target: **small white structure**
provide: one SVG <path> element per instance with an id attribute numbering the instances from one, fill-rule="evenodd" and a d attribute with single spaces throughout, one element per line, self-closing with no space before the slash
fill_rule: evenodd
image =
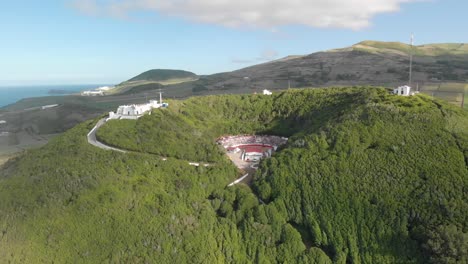
<path id="1" fill-rule="evenodd" d="M 245 147 L 241 156 L 241 159 L 248 162 L 257 162 L 264 157 L 264 150 L 259 146 L 247 146 L 249 147 Z"/>
<path id="2" fill-rule="evenodd" d="M 150 100 L 149 103 L 136 105 L 137 104 L 119 106 L 116 113 L 112 112 L 109 112 L 109 118 L 107 119 L 137 119 L 147 112 L 154 108 L 159 108 L 165 106 L 167 106 L 167 103 L 159 104 L 158 101 L 154 100 Z"/>
<path id="3" fill-rule="evenodd" d="M 81 94 L 83 96 L 103 96 L 104 94 L 105 93 L 101 90 L 93 90 L 89 91 L 82 91 Z"/>
<path id="4" fill-rule="evenodd" d="M 393 92 L 394 94 L 402 96 L 407 96 L 414 95 L 411 92 L 411 87 L 407 85 L 405 85 L 394 89 Z"/>
<path id="5" fill-rule="evenodd" d="M 266 89 L 264 89 L 263 92 L 264 95 L 272 95 L 272 92 Z"/>
<path id="6" fill-rule="evenodd" d="M 5 124 L 8 123 L 4 120 L 0 120 L 0 124 Z"/>
<path id="7" fill-rule="evenodd" d="M 51 105 L 47 105 L 41 106 L 42 111 L 43 110 L 56 107 L 59 105 L 57 104 L 53 104 Z"/>
<path id="8" fill-rule="evenodd" d="M 96 89 L 98 91 L 107 91 L 112 89 L 115 87 L 103 86 Z"/>

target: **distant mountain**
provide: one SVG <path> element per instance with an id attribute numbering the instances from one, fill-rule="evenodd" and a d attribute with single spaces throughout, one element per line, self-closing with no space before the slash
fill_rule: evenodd
<path id="1" fill-rule="evenodd" d="M 153 69 L 142 73 L 116 86 L 109 94 L 134 94 L 148 91 L 161 88 L 161 85 L 167 85 L 178 84 L 191 81 L 194 81 L 198 79 L 198 76 L 194 73 L 187 71 L 182 70 L 162 69 Z"/>
<path id="2" fill-rule="evenodd" d="M 256 91 L 263 89 L 283 89 L 289 87 L 314 87 L 360 85 L 376 85 L 390 87 L 407 83 L 409 78 L 409 59 L 410 45 L 394 42 L 362 41 L 350 47 L 320 52 L 302 56 L 289 56 L 285 58 L 229 72 L 203 76 L 197 81 L 186 84 L 176 84 L 171 87 L 183 87 L 187 90 L 191 89 L 194 94 L 233 93 Z M 468 80 L 468 44 L 460 43 L 448 43 L 446 44 L 431 44 L 414 46 L 412 50 L 414 55 L 413 68 L 413 82 L 423 86 L 429 82 L 449 81 L 462 82 Z"/>
<path id="3" fill-rule="evenodd" d="M 141 81 L 145 81 L 164 82 L 177 79 L 196 79 L 197 75 L 194 73 L 187 71 L 182 70 L 160 69 L 153 69 L 140 74 L 128 80 L 127 82 Z"/>
<path id="4" fill-rule="evenodd" d="M 135 94 L 159 89 L 163 84 L 167 90 L 171 90 L 171 96 L 182 97 L 193 95 L 200 95 L 226 93 L 245 93 L 258 92 L 264 89 L 284 89 L 290 87 L 298 88 L 307 87 L 345 86 L 354 85 L 372 85 L 390 87 L 405 84 L 409 81 L 409 55 L 411 50 L 413 57 L 413 84 L 420 87 L 442 81 L 457 82 L 465 82 L 468 78 L 468 44 L 462 43 L 429 44 L 411 47 L 407 44 L 396 42 L 364 41 L 348 47 L 313 53 L 308 55 L 295 55 L 229 72 L 219 73 L 203 76 L 198 76 L 190 72 L 179 70 L 151 70 L 143 73 L 123 83 L 116 89 L 116 93 Z"/>
<path id="5" fill-rule="evenodd" d="M 468 44 L 462 43 L 444 43 L 442 44 L 430 44 L 415 46 L 412 49 L 412 53 L 418 56 L 426 56 L 463 55 L 468 55 Z M 374 53 L 383 53 L 381 54 L 390 53 L 396 53 L 404 56 L 408 54 L 411 48 L 408 44 L 404 44 L 399 42 L 390 42 L 368 41 L 364 41 L 359 43 L 352 46 L 352 48 L 369 52 Z"/>

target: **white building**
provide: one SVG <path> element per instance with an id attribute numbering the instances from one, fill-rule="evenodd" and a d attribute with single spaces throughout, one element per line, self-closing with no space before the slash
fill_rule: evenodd
<path id="1" fill-rule="evenodd" d="M 107 91 L 112 89 L 115 87 L 103 86 L 96 89 L 98 91 Z"/>
<path id="2" fill-rule="evenodd" d="M 51 105 L 47 105 L 41 106 L 42 111 L 43 110 L 56 107 L 59 105 L 57 104 L 53 104 Z"/>
<path id="3" fill-rule="evenodd" d="M 159 104 L 158 101 L 154 100 L 150 100 L 149 103 L 145 104 L 141 104 L 135 105 L 137 104 L 119 106 L 116 113 L 112 112 L 109 112 L 109 118 L 107 119 L 137 119 L 147 112 L 154 108 L 167 107 L 167 103 Z"/>
<path id="4" fill-rule="evenodd" d="M 394 94 L 403 96 L 407 96 L 414 95 L 411 92 L 411 87 L 407 85 L 405 85 L 394 89 L 393 92 Z"/>
<path id="5" fill-rule="evenodd" d="M 249 162 L 257 162 L 264 157 L 264 152 L 262 148 L 263 147 L 255 146 L 247 146 L 249 147 L 245 147 L 241 156 L 242 160 Z"/>
<path id="6" fill-rule="evenodd" d="M 97 91 L 96 90 L 93 90 L 89 91 L 82 91 L 81 94 L 83 96 L 103 96 L 104 94 L 105 93 L 101 90 Z"/>
<path id="7" fill-rule="evenodd" d="M 266 89 L 264 91 L 263 89 L 263 94 L 266 95 L 272 95 L 272 92 Z"/>

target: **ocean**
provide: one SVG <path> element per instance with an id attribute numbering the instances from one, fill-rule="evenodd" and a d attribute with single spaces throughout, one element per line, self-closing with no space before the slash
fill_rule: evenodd
<path id="1" fill-rule="evenodd" d="M 89 90 L 108 85 L 104 84 L 85 84 L 83 85 L 48 85 L 26 86 L 0 86 L 0 108 L 5 106 L 16 102 L 21 99 L 31 97 L 54 96 L 59 96 L 71 94 L 80 92 L 85 90 Z M 53 93 L 49 92 L 53 91 Z"/>

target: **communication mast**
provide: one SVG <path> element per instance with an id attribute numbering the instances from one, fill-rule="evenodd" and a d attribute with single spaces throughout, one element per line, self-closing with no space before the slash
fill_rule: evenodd
<path id="1" fill-rule="evenodd" d="M 410 58 L 409 75 L 409 84 L 408 84 L 411 88 L 412 82 L 412 69 L 413 53 L 414 37 L 413 33 L 412 32 L 411 36 L 410 53 L 409 51 Z"/>
<path id="2" fill-rule="evenodd" d="M 163 90 L 161 89 L 159 89 L 159 91 L 160 99 L 159 104 L 162 104 L 162 93 L 165 93 L 161 91 Z"/>

